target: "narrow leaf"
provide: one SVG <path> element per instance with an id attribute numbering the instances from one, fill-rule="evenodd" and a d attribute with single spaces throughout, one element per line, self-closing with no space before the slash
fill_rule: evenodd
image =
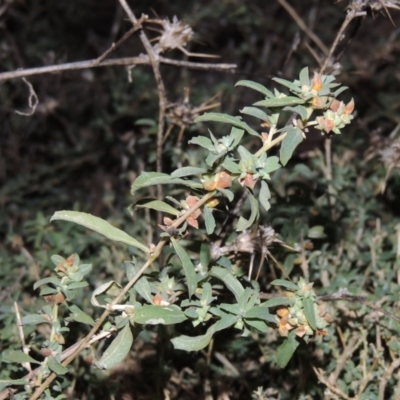
<path id="1" fill-rule="evenodd" d="M 280 150 L 280 160 L 283 166 L 285 166 L 291 157 L 295 149 L 303 140 L 303 135 L 301 130 L 295 127 L 293 127 L 287 131 L 286 137 L 283 139 Z"/>
<path id="2" fill-rule="evenodd" d="M 293 303 L 293 301 L 287 298 L 279 297 L 274 297 L 276 298 L 272 298 L 261 304 L 262 307 L 267 307 L 286 306 L 291 306 Z"/>
<path id="3" fill-rule="evenodd" d="M 212 142 L 208 137 L 202 136 L 196 136 L 198 137 L 194 137 L 187 143 L 192 144 L 194 144 L 202 147 L 208 150 L 209 151 L 215 151 L 215 147 Z"/>
<path id="4" fill-rule="evenodd" d="M 238 301 L 240 297 L 243 293 L 244 292 L 244 288 L 236 277 L 234 277 L 231 271 L 225 268 L 214 266 L 211 270 L 210 275 L 215 277 L 221 280 L 235 296 L 236 300 Z"/>
<path id="5" fill-rule="evenodd" d="M 290 90 L 295 92 L 297 93 L 301 93 L 301 88 L 292 82 L 289 81 L 284 79 L 275 77 L 273 80 L 284 86 L 289 88 Z"/>
<path id="6" fill-rule="evenodd" d="M 156 200 L 146 201 L 148 200 L 142 200 L 137 203 L 136 203 L 134 207 L 137 208 L 148 208 L 153 209 L 157 211 L 165 212 L 174 215 L 179 215 L 179 211 L 174 208 L 168 204 L 162 201 Z"/>
<path id="7" fill-rule="evenodd" d="M 206 230 L 208 235 L 210 235 L 214 232 L 216 225 L 216 224 L 212 211 L 209 207 L 205 206 L 203 210 L 204 211 L 204 215 Z"/>
<path id="8" fill-rule="evenodd" d="M 22 324 L 25 325 L 34 325 L 44 323 L 49 323 L 49 320 L 40 315 L 36 314 L 29 314 L 31 315 L 27 315 L 22 318 Z"/>
<path id="9" fill-rule="evenodd" d="M 315 316 L 314 304 L 313 300 L 310 298 L 305 298 L 303 299 L 304 313 L 310 326 L 313 330 L 317 330 L 316 314 Z"/>
<path id="10" fill-rule="evenodd" d="M 273 315 L 270 314 L 268 308 L 264 306 L 256 306 L 246 312 L 245 317 L 246 318 L 263 320 L 264 321 L 274 323 L 276 324 L 276 320 Z"/>
<path id="11" fill-rule="evenodd" d="M 2 361 L 6 362 L 23 363 L 27 362 L 36 364 L 40 364 L 41 363 L 37 361 L 27 354 L 20 350 L 4 350 L 2 354 Z"/>
<path id="12" fill-rule="evenodd" d="M 134 322 L 140 324 L 159 325 L 157 324 L 168 325 L 180 323 L 186 320 L 187 318 L 182 310 L 178 307 L 174 305 L 164 306 L 148 305 L 144 305 L 135 311 L 134 318 Z"/>
<path id="13" fill-rule="evenodd" d="M 178 169 L 171 173 L 171 177 L 175 178 L 179 178 L 187 176 L 196 175 L 201 175 L 206 173 L 208 169 L 203 168 L 193 167 L 187 166 L 189 167 L 183 167 Z"/>
<path id="14" fill-rule="evenodd" d="M 259 92 L 263 94 L 268 97 L 273 97 L 273 93 L 261 84 L 252 81 L 246 80 L 240 80 L 235 84 L 235 88 L 237 86 L 244 86 L 250 88 Z"/>
<path id="15" fill-rule="evenodd" d="M 298 285 L 297 285 L 292 282 L 286 280 L 278 279 L 277 279 L 273 281 L 272 280 L 271 284 L 288 288 L 290 290 L 295 291 L 299 290 L 299 289 Z"/>
<path id="16" fill-rule="evenodd" d="M 196 274 L 194 266 L 187 253 L 183 248 L 177 241 L 175 238 L 171 237 L 171 242 L 177 254 L 181 261 L 184 271 L 186 279 L 186 283 L 188 288 L 189 297 L 191 297 L 195 292 L 197 288 L 197 283 Z"/>
<path id="17" fill-rule="evenodd" d="M 269 99 L 256 102 L 256 103 L 253 104 L 257 106 L 262 106 L 267 108 L 280 107 L 295 105 L 300 104 L 304 104 L 305 100 L 292 96 L 286 96 L 284 97 L 277 97 Z"/>
<path id="18" fill-rule="evenodd" d="M 263 111 L 255 107 L 245 107 L 239 111 L 243 114 L 249 115 L 259 119 L 263 121 L 269 121 L 269 116 Z"/>
<path id="19" fill-rule="evenodd" d="M 236 229 L 236 231 L 243 231 L 247 229 L 252 226 L 254 222 L 259 215 L 259 211 L 258 202 L 253 195 L 249 192 L 248 198 L 250 202 L 251 210 L 251 214 L 249 220 L 247 220 L 241 216 L 238 221 Z"/>
<path id="20" fill-rule="evenodd" d="M 83 311 L 77 306 L 73 304 L 70 304 L 72 305 L 67 306 L 71 312 L 70 316 L 74 321 L 94 326 L 94 321 L 91 316 L 87 314 Z"/>
<path id="21" fill-rule="evenodd" d="M 131 187 L 131 193 L 133 194 L 138 190 L 144 187 L 161 184 L 166 184 L 171 182 L 172 178 L 170 175 L 164 173 L 152 172 L 142 172 L 135 180 Z"/>
<path id="22" fill-rule="evenodd" d="M 107 349 L 99 360 L 95 362 L 95 366 L 101 369 L 109 369 L 113 367 L 123 360 L 129 352 L 133 341 L 133 336 L 131 330 L 129 322 L 118 334 Z"/>
<path id="23" fill-rule="evenodd" d="M 52 356 L 48 358 L 48 365 L 51 371 L 52 371 L 58 375 L 64 375 L 68 372 L 68 368 L 64 367 L 54 356 Z"/>
<path id="24" fill-rule="evenodd" d="M 261 182 L 261 187 L 259 195 L 259 200 L 265 211 L 268 211 L 269 210 L 271 206 L 269 200 L 271 198 L 271 194 L 267 183 L 264 181 Z"/>
<path id="25" fill-rule="evenodd" d="M 209 343 L 212 337 L 215 332 L 214 326 L 212 326 L 208 329 L 206 334 L 194 337 L 183 335 L 172 339 L 171 341 L 175 349 L 189 351 L 198 351 L 206 347 Z"/>
<path id="26" fill-rule="evenodd" d="M 299 345 L 299 342 L 298 342 L 293 334 L 290 334 L 288 338 L 283 342 L 281 346 L 280 345 L 277 352 L 277 356 L 276 360 L 279 367 L 284 368 L 285 368 L 292 357 L 295 351 Z"/>
<path id="27" fill-rule="evenodd" d="M 228 114 L 215 113 L 209 112 L 211 113 L 206 113 L 196 118 L 194 122 L 199 122 L 210 121 L 217 122 L 228 123 L 239 128 L 243 129 L 251 135 L 260 136 L 260 134 L 249 126 L 248 124 L 241 120 L 241 118 L 228 115 Z"/>
<path id="28" fill-rule="evenodd" d="M 76 223 L 92 230 L 114 241 L 121 242 L 137 248 L 147 253 L 149 252 L 149 249 L 144 245 L 123 231 L 113 226 L 105 220 L 87 213 L 74 211 L 58 211 L 52 216 L 50 221 L 57 220 L 63 220 Z"/>

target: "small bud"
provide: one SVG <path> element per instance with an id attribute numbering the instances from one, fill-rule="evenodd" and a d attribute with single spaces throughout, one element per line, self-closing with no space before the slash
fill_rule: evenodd
<path id="1" fill-rule="evenodd" d="M 315 72 L 312 84 L 312 89 L 318 92 L 322 89 L 323 86 L 321 78 L 321 75 Z"/>

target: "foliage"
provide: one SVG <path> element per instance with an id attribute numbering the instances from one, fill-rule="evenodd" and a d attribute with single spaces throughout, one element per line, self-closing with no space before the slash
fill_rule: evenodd
<path id="1" fill-rule="evenodd" d="M 79 382 L 78 377 L 115 396 L 102 370 L 115 371 L 143 346 L 157 349 L 157 361 L 141 373 L 157 375 L 158 398 L 170 396 L 166 384 L 181 362 L 196 371 L 182 380 L 187 388 L 205 388 L 211 374 L 217 385 L 246 387 L 245 395 L 239 391 L 231 397 L 283 398 L 322 398 L 324 391 L 332 398 L 397 398 L 400 392 L 397 385 L 399 320 L 394 311 L 398 304 L 399 232 L 395 202 L 398 191 L 398 141 L 395 129 L 388 140 L 369 148 L 354 133 L 354 101 L 336 99 L 346 88 L 335 82 L 335 76 L 301 69 L 297 79 L 273 78 L 278 86 L 270 88 L 252 80 L 239 80 L 237 90 L 252 92 L 255 96 L 245 94 L 240 116 L 190 109 L 186 100 L 167 115 L 169 139 L 162 145 L 172 162 L 161 171 L 150 172 L 158 155 L 153 146 L 148 153 L 138 155 L 145 169 L 132 178 L 130 215 L 119 213 L 110 206 L 113 217 L 106 220 L 79 209 L 55 212 L 50 221 L 68 221 L 52 223 L 41 213 L 23 224 L 24 239 L 9 226 L 7 244 L 15 252 L 2 254 L 1 286 L 9 287 L 4 297 L 20 303 L 1 305 L 1 334 L 0 385 L 13 388 L 16 399 L 28 398 L 44 382 L 43 398 L 65 398 L 71 382 Z M 339 144 L 332 157 L 315 149 L 306 160 L 297 158 L 296 148 L 317 135 Z M 157 121 L 140 119 L 138 126 L 149 126 L 142 145 L 151 147 Z M 173 18 L 171 23 L 192 38 L 190 27 Z M 114 101 L 124 108 L 123 89 L 115 87 Z M 176 125 L 180 128 L 176 145 L 173 141 Z M 170 21 L 154 22 L 164 29 Z M 185 132 L 191 132 L 189 140 L 181 140 Z M 204 123 L 213 128 L 204 135 Z M 24 185 L 13 185 L 14 194 Z M 180 111 L 185 110 L 185 118 L 179 119 Z M 26 264 L 32 276 L 26 277 Z M 155 45 L 159 52 L 168 50 Z M 55 266 L 50 274 L 50 260 Z M 37 175 L 34 182 L 47 174 Z M 55 382 L 47 383 L 54 374 Z M 26 288 L 33 281 L 33 290 Z"/>

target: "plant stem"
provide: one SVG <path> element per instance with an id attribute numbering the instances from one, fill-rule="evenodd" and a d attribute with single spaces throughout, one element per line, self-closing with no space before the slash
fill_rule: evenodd
<path id="1" fill-rule="evenodd" d="M 91 338 L 97 331 L 112 311 L 112 306 L 116 305 L 123 297 L 127 292 L 137 281 L 148 267 L 157 259 L 166 243 L 168 242 L 168 238 L 162 238 L 155 248 L 152 254 L 139 271 L 121 291 L 119 294 L 99 318 L 89 333 L 81 342 L 74 352 L 67 358 L 66 358 L 62 364 L 64 367 L 68 366 L 89 343 Z M 172 224 L 172 227 L 177 228 L 191 215 L 213 197 L 214 197 L 217 191 L 213 191 L 206 194 L 192 207 L 188 210 Z M 37 400 L 43 392 L 57 376 L 55 373 L 51 373 L 45 381 L 36 390 L 30 398 L 30 400 Z"/>

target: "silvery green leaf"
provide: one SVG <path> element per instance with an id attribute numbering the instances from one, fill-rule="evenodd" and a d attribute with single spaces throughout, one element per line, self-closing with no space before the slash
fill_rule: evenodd
<path id="1" fill-rule="evenodd" d="M 296 331 L 292 331 L 287 338 L 278 349 L 277 353 L 277 357 L 276 359 L 278 366 L 282 368 L 286 367 L 286 366 L 292 357 L 295 351 L 299 345 L 299 343 L 296 339 L 295 335 Z"/>
<path id="2" fill-rule="evenodd" d="M 199 122 L 208 121 L 217 122 L 228 123 L 236 127 L 243 129 L 251 135 L 260 136 L 258 132 L 253 129 L 239 117 L 231 116 L 227 114 L 216 113 L 210 112 L 211 113 L 206 113 L 196 118 L 194 122 Z"/>
<path id="3" fill-rule="evenodd" d="M 303 135 L 301 130 L 295 127 L 293 127 L 287 131 L 286 137 L 283 139 L 280 150 L 280 160 L 283 166 L 285 166 L 291 157 L 295 149 L 303 140 Z"/>
<path id="4" fill-rule="evenodd" d="M 174 208 L 168 204 L 162 201 L 156 200 L 147 200 L 145 199 L 140 201 L 134 205 L 134 208 L 147 208 L 152 209 L 158 211 L 165 212 L 176 216 L 179 215 L 179 211 Z"/>
<path id="5" fill-rule="evenodd" d="M 267 97 L 273 97 L 273 93 L 268 89 L 262 85 L 258 83 L 252 81 L 246 80 L 240 80 L 235 84 L 235 88 L 237 86 L 244 86 L 250 88 L 259 92 L 263 94 Z"/>
<path id="6" fill-rule="evenodd" d="M 186 279 L 186 284 L 188 288 L 188 293 L 190 298 L 194 294 L 197 288 L 197 282 L 195 269 L 191 260 L 187 253 L 175 238 L 171 237 L 171 242 L 174 248 L 176 253 L 181 261 L 184 272 Z"/>
<path id="7" fill-rule="evenodd" d="M 256 102 L 254 105 L 262 106 L 267 108 L 282 107 L 300 104 L 304 104 L 305 100 L 292 96 L 287 96 L 283 97 L 276 97 L 269 99 Z"/>
<path id="8" fill-rule="evenodd" d="M 208 206 L 204 206 L 203 210 L 205 223 L 206 229 L 207 234 L 209 235 L 213 234 L 214 230 L 215 230 L 216 224 L 212 211 Z"/>
<path id="9" fill-rule="evenodd" d="M 188 176 L 197 175 L 201 175 L 207 173 L 207 169 L 203 168 L 195 167 L 187 166 L 189 167 L 183 167 L 178 169 L 171 173 L 171 177 L 175 178 L 179 178 Z"/>
<path id="10" fill-rule="evenodd" d="M 153 305 L 144 305 L 135 311 L 133 318 L 134 322 L 140 324 L 159 325 L 157 324 L 167 325 L 181 323 L 187 319 L 184 312 L 178 307 L 174 305 L 165 306 Z"/>
<path id="11" fill-rule="evenodd" d="M 271 282 L 272 285 L 282 286 L 292 291 L 296 291 L 299 290 L 299 286 L 290 281 L 285 280 L 281 279 L 276 279 Z"/>
<path id="12" fill-rule="evenodd" d="M 215 147 L 212 142 L 208 137 L 202 136 L 196 136 L 198 137 L 194 137 L 187 143 L 191 144 L 195 144 L 200 146 L 208 150 L 209 151 L 214 151 L 215 149 Z"/>
<path id="13" fill-rule="evenodd" d="M 243 293 L 244 292 L 244 288 L 243 287 L 237 278 L 233 275 L 231 271 L 227 269 L 222 267 L 214 266 L 211 270 L 210 275 L 215 277 L 221 280 L 235 296 L 236 300 L 238 300 Z"/>
<path id="14" fill-rule="evenodd" d="M 212 337 L 215 332 L 214 326 L 211 326 L 207 331 L 207 333 L 203 335 L 192 337 L 184 335 L 174 338 L 171 341 L 175 349 L 183 350 L 188 351 L 198 351 L 206 347 L 209 343 Z"/>
<path id="15" fill-rule="evenodd" d="M 106 237 L 111 240 L 124 243 L 137 248 L 147 253 L 148 253 L 149 249 L 137 240 L 121 230 L 115 227 L 108 222 L 100 218 L 87 213 L 74 211 L 58 211 L 53 214 L 50 221 L 57 220 L 63 220 L 76 223 L 92 230 Z"/>
<path id="16" fill-rule="evenodd" d="M 314 301 L 310 298 L 304 298 L 303 301 L 304 313 L 310 326 L 313 330 L 317 330 L 317 325 L 315 312 L 314 307 Z"/>
<path id="17" fill-rule="evenodd" d="M 238 221 L 237 225 L 236 230 L 240 232 L 245 230 L 251 227 L 256 219 L 259 215 L 259 211 L 258 202 L 253 195 L 249 192 L 248 197 L 249 203 L 250 201 L 251 210 L 251 214 L 249 219 L 247 220 L 243 217 L 241 216 Z"/>
<path id="18" fill-rule="evenodd" d="M 271 206 L 269 200 L 271 198 L 271 194 L 268 185 L 265 181 L 261 181 L 261 187 L 259 195 L 259 199 L 260 203 L 267 212 L 269 210 Z"/>
<path id="19" fill-rule="evenodd" d="M 100 359 L 94 363 L 97 368 L 104 369 L 109 369 L 113 367 L 123 360 L 129 352 L 133 341 L 133 336 L 131 330 L 130 324 L 127 324 L 118 334 L 104 353 Z"/>

